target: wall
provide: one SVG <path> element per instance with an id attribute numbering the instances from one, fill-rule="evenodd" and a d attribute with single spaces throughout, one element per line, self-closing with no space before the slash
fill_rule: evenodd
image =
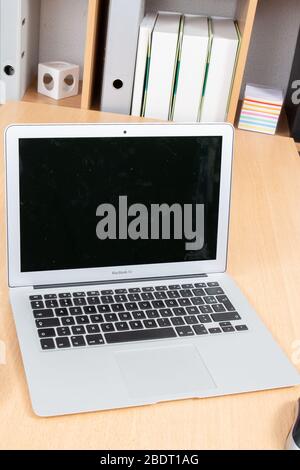
<path id="1" fill-rule="evenodd" d="M 40 62 L 55 60 L 60 60 L 72 62 L 81 66 L 81 77 L 84 58 L 86 28 L 88 4 L 88 0 L 41 0 L 40 44 L 40 49 L 39 58 Z"/>

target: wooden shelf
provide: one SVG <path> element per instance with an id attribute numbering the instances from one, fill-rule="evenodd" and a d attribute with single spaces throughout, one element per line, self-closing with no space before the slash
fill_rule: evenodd
<path id="1" fill-rule="evenodd" d="M 81 108 L 82 88 L 82 81 L 80 82 L 79 93 L 78 95 L 60 100 L 55 100 L 44 95 L 37 93 L 37 82 L 36 79 L 28 89 L 22 101 L 29 102 L 44 104 L 48 104 L 58 106 L 76 108 Z"/>

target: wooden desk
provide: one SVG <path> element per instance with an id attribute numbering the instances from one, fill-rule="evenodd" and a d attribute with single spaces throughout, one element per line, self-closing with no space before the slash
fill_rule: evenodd
<path id="1" fill-rule="evenodd" d="M 299 388 L 198 400 L 187 400 L 131 409 L 46 419 L 36 418 L 31 409 L 20 353 L 8 298 L 5 262 L 4 185 L 3 163 L 1 162 L 0 291 L 0 339 L 7 344 L 7 364 L 0 366 L 0 449 L 119 449 L 229 449 L 282 449 L 292 421 L 295 403 L 300 394 Z M 229 258 L 229 270 L 285 351 L 291 358 L 293 351 L 293 342 L 298 341 L 298 351 L 300 340 L 300 160 L 293 141 L 287 138 L 266 136 L 238 131 L 236 138 Z M 84 122 L 125 121 L 125 118 L 88 111 L 69 109 L 37 104 L 17 103 L 4 106 L 0 110 L 1 140 L 4 127 L 11 123 L 62 122 Z M 300 370 L 300 350 L 298 356 L 298 366 Z"/>

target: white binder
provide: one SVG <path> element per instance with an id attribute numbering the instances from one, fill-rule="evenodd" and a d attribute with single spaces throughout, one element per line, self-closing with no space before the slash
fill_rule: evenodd
<path id="1" fill-rule="evenodd" d="M 2 104 L 10 100 L 20 100 L 23 96 L 26 90 L 33 78 L 37 73 L 38 56 L 39 32 L 40 0 L 0 0 L 0 103 Z"/>
<path id="2" fill-rule="evenodd" d="M 133 87 L 139 29 L 145 10 L 145 0 L 110 0 L 109 5 L 107 30 L 103 72 L 100 111 L 126 114 L 130 115 Z"/>

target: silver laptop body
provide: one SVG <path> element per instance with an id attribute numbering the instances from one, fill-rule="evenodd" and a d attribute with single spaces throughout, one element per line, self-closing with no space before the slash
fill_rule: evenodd
<path id="1" fill-rule="evenodd" d="M 114 124 L 110 125 L 56 125 L 10 126 L 6 132 L 8 270 L 10 298 L 34 412 L 41 417 L 145 405 L 172 400 L 217 396 L 292 386 L 300 383 L 299 373 L 290 363 L 234 282 L 226 272 L 233 138 L 233 128 L 229 125 Z M 132 223 L 135 205 L 166 204 L 198 204 L 203 223 L 202 241 L 194 250 L 188 232 L 180 238 L 165 235 L 153 239 L 144 233 L 134 240 L 112 233 L 106 239 L 100 229 L 106 208 L 116 207 L 122 196 L 126 196 Z M 116 234 L 123 222 L 119 219 L 110 229 Z"/>

